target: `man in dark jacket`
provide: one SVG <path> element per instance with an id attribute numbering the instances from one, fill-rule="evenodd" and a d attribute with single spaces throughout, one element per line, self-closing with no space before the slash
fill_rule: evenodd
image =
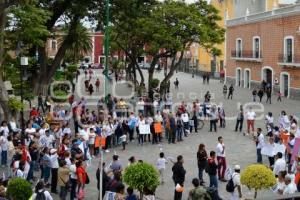
<path id="1" fill-rule="evenodd" d="M 183 166 L 184 161 L 182 156 L 180 154 L 177 158 L 177 161 L 172 168 L 173 175 L 172 177 L 176 187 L 177 183 L 178 184 L 182 187 L 184 186 L 185 176 L 186 172 Z M 176 191 L 176 189 L 175 188 L 174 200 L 181 200 L 182 198 L 182 192 Z"/>
<path id="2" fill-rule="evenodd" d="M 218 188 L 217 172 L 218 166 L 215 161 L 216 155 L 215 151 L 211 151 L 210 154 L 210 158 L 208 158 L 208 162 L 206 172 L 208 173 L 210 181 L 210 183 L 209 187 L 213 187 Z"/>

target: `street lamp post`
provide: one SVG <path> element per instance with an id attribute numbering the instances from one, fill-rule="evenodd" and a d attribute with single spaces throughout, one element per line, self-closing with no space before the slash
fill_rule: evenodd
<path id="1" fill-rule="evenodd" d="M 105 76 L 105 97 L 107 97 L 108 93 L 108 86 L 109 82 L 108 78 L 108 68 L 109 50 L 109 24 L 110 18 L 109 13 L 110 15 L 109 8 L 109 0 L 105 0 L 105 6 L 106 14 L 105 19 L 106 17 L 105 24 L 105 47 L 104 45 L 105 51 L 105 68 L 104 72 Z"/>
<path id="2" fill-rule="evenodd" d="M 22 105 L 20 114 L 21 116 L 21 122 L 20 122 L 21 124 L 22 134 L 24 134 L 24 117 L 23 100 L 23 80 L 25 80 L 24 73 L 25 75 L 24 71 L 25 73 L 25 68 L 28 64 L 28 57 L 23 57 L 23 55 L 20 59 L 20 89 L 21 103 Z"/>

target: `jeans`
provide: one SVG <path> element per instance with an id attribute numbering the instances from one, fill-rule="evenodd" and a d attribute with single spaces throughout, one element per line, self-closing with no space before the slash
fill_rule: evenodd
<path id="1" fill-rule="evenodd" d="M 77 179 L 74 179 L 70 178 L 71 182 L 71 187 L 70 196 L 70 200 L 74 200 L 76 196 L 77 181 Z"/>
<path id="2" fill-rule="evenodd" d="M 218 166 L 218 175 L 219 179 L 224 179 L 225 172 L 227 167 L 226 165 L 226 161 L 225 157 L 217 156 Z"/>
<path id="3" fill-rule="evenodd" d="M 182 141 L 182 133 L 183 131 L 181 127 L 177 127 L 176 135 L 177 139 L 177 141 Z"/>
<path id="4" fill-rule="evenodd" d="M 262 158 L 261 149 L 259 149 L 261 148 L 257 149 L 257 163 L 262 163 Z"/>
<path id="5" fill-rule="evenodd" d="M 189 122 L 184 122 L 184 135 L 187 136 L 187 130 L 189 130 Z"/>
<path id="6" fill-rule="evenodd" d="M 216 175 L 209 175 L 210 182 L 209 187 L 213 187 L 218 188 L 218 184 L 217 177 Z"/>
<path id="7" fill-rule="evenodd" d="M 203 174 L 204 168 L 199 168 L 198 166 L 198 176 L 201 184 L 202 181 L 203 183 Z"/>
<path id="8" fill-rule="evenodd" d="M 7 165 L 7 151 L 3 151 L 2 149 L 1 156 L 1 165 Z"/>
<path id="9" fill-rule="evenodd" d="M 216 122 L 217 124 L 216 120 L 210 120 L 210 131 L 211 133 L 213 128 L 216 133 L 217 131 L 217 127 Z"/>
<path id="10" fill-rule="evenodd" d="M 61 186 L 60 189 L 60 194 L 59 195 L 61 200 L 66 200 L 67 194 L 67 190 L 66 186 Z"/>
<path id="11" fill-rule="evenodd" d="M 235 130 L 236 132 L 239 128 L 240 133 L 242 131 L 243 125 L 243 121 L 245 120 L 241 119 L 238 119 L 236 122 Z"/>
<path id="12" fill-rule="evenodd" d="M 43 169 L 43 173 L 41 174 L 43 174 L 43 178 L 45 183 L 49 183 L 48 182 L 50 175 L 50 167 L 45 167 L 44 165 Z"/>
<path id="13" fill-rule="evenodd" d="M 133 136 L 134 134 L 134 129 L 129 128 L 129 141 L 131 141 L 135 138 Z"/>

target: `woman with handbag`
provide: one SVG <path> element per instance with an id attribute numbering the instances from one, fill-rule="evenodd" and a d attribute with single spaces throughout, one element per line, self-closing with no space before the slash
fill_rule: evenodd
<path id="1" fill-rule="evenodd" d="M 69 176 L 70 172 L 71 172 L 65 160 L 61 160 L 60 162 L 60 166 L 58 170 L 58 186 L 60 187 L 60 191 L 59 196 L 60 196 L 60 200 L 66 200 L 67 194 L 70 187 Z"/>

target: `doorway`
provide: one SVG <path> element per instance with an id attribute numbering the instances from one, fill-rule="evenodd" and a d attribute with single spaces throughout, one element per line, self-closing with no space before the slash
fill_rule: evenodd
<path id="1" fill-rule="evenodd" d="M 244 74 L 244 88 L 250 89 L 251 85 L 251 80 L 250 69 L 245 69 Z"/>
<path id="2" fill-rule="evenodd" d="M 241 70 L 242 69 L 238 68 L 236 70 L 236 86 L 239 86 L 240 88 L 241 84 Z"/>
<path id="3" fill-rule="evenodd" d="M 280 91 L 284 97 L 289 97 L 290 89 L 290 76 L 287 72 L 283 72 L 281 73 L 280 82 Z"/>
<path id="4" fill-rule="evenodd" d="M 272 68 L 270 67 L 266 67 L 262 68 L 262 74 L 261 79 L 262 77 L 261 81 L 265 80 L 268 87 L 269 84 L 269 87 L 273 89 L 273 79 L 274 73 Z"/>

